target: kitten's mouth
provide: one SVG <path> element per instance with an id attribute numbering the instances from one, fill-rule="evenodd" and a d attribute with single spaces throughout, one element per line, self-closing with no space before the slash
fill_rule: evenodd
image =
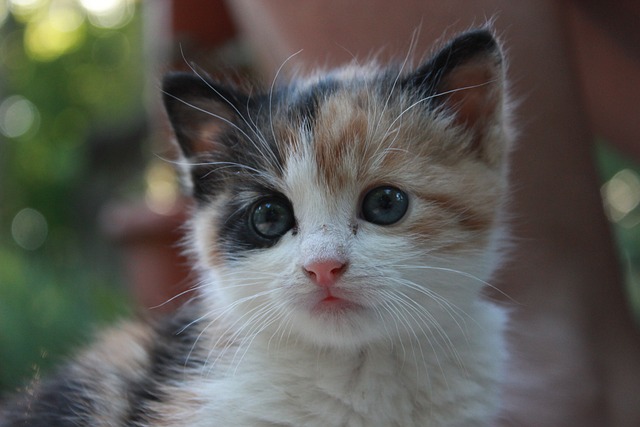
<path id="1" fill-rule="evenodd" d="M 331 292 L 327 292 L 315 305 L 314 303 L 313 311 L 317 313 L 338 312 L 349 311 L 357 308 L 359 306 L 357 304 L 351 301 L 336 295 Z"/>

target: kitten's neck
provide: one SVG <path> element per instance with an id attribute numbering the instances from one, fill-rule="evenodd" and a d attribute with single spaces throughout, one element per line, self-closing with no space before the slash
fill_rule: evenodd
<path id="1" fill-rule="evenodd" d="M 246 356 L 255 355 L 268 365 L 264 370 L 274 372 L 287 372 L 287 378 L 296 377 L 304 384 L 319 384 L 329 379 L 346 392 L 353 387 L 350 393 L 358 391 L 356 385 L 366 378 L 369 387 L 378 386 L 382 387 L 392 382 L 400 384 L 402 388 L 415 393 L 419 389 L 429 388 L 430 377 L 442 375 L 443 365 L 456 365 L 456 371 L 464 371 L 459 355 L 439 344 L 409 339 L 394 342 L 384 341 L 359 347 L 345 348 L 333 348 L 302 344 L 298 341 L 275 344 L 266 340 L 256 339 L 252 344 Z M 248 359 L 241 362 L 251 364 Z M 278 382 L 278 378 L 273 379 Z"/>

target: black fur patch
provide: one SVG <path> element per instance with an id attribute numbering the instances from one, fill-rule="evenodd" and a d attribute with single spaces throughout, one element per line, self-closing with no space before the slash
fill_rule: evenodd
<path id="1" fill-rule="evenodd" d="M 167 75 L 163 84 L 165 106 L 181 150 L 189 164 L 195 199 L 203 202 L 207 201 L 227 185 L 230 177 L 254 175 L 256 170 L 269 170 L 276 173 L 281 169 L 281 156 L 274 141 L 269 122 L 264 112 L 273 107 L 270 103 L 277 103 L 278 99 L 271 99 L 265 95 L 249 97 L 232 88 L 224 87 L 203 77 L 181 73 Z"/>
<path id="2" fill-rule="evenodd" d="M 75 427 L 82 424 L 78 420 L 86 420 L 91 418 L 94 406 L 91 396 L 95 391 L 90 379 L 84 378 L 76 378 L 70 373 L 70 369 L 66 368 L 59 371 L 57 375 L 36 386 L 34 390 L 21 396 L 16 400 L 6 404 L 7 412 L 0 412 L 0 426 L 5 427 L 23 426 L 36 427 L 48 427 L 52 426 L 67 427 Z"/>
<path id="3" fill-rule="evenodd" d="M 286 96 L 287 100 L 289 116 L 294 119 L 301 119 L 311 124 L 314 122 L 319 107 L 331 94 L 336 92 L 341 86 L 337 80 L 330 78 L 318 82 L 304 91 L 300 92 L 294 89 L 291 93 Z"/>
<path id="4" fill-rule="evenodd" d="M 485 29 L 479 29 L 462 34 L 440 50 L 438 54 L 404 79 L 402 83 L 402 89 L 416 91 L 422 96 L 436 95 L 441 92 L 440 86 L 444 77 L 455 68 L 481 55 L 500 55 L 498 44 L 490 31 Z M 443 97 L 434 96 L 431 100 L 431 105 L 438 105 Z"/>
<path id="5" fill-rule="evenodd" d="M 184 73 L 168 74 L 163 84 L 165 106 L 181 149 L 189 163 L 194 197 L 201 202 L 205 202 L 218 194 L 220 190 L 239 178 L 252 181 L 252 170 L 259 170 L 278 175 L 283 167 L 283 157 L 274 138 L 272 118 L 277 117 L 288 117 L 288 126 L 294 127 L 304 122 L 310 125 L 314 120 L 318 106 L 339 87 L 339 82 L 330 78 L 321 81 L 301 91 L 294 85 L 268 93 L 261 93 L 247 96 L 232 88 L 226 87 L 202 77 Z M 201 135 L 200 130 L 213 123 L 220 128 L 209 151 L 202 151 L 197 140 Z"/>
<path id="6" fill-rule="evenodd" d="M 156 326 L 155 331 L 156 336 L 152 347 L 149 351 L 151 359 L 147 374 L 141 383 L 131 383 L 128 392 L 131 404 L 129 414 L 125 417 L 127 426 L 144 426 L 153 424 L 153 420 L 157 417 L 150 408 L 150 404 L 171 400 L 171 396 L 167 395 L 162 386 L 174 382 L 179 382 L 186 371 L 196 369 L 205 362 L 196 357 L 197 352 L 192 354 L 193 347 L 201 330 L 198 322 L 192 320 L 199 317 L 195 303 L 180 309 L 178 313 L 165 319 Z M 193 322 L 188 328 L 183 328 Z"/>

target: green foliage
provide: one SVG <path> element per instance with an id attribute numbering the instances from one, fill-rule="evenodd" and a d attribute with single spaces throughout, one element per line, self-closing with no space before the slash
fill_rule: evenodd
<path id="1" fill-rule="evenodd" d="M 0 57 L 5 99 L 17 95 L 29 101 L 35 108 L 36 119 L 28 132 L 2 142 L 0 149 L 0 179 L 2 183 L 3 201 L 0 211 L 0 220 L 4 225 L 25 205 L 46 213 L 47 220 L 54 227 L 73 218 L 69 204 L 61 203 L 77 186 L 76 182 L 92 173 L 87 168 L 87 138 L 98 125 L 119 127 L 142 109 L 142 57 L 140 19 L 136 16 L 127 26 L 116 30 L 96 28 L 85 22 L 74 31 L 82 34 L 82 41 L 73 50 L 50 61 L 39 61 L 30 56 L 25 43 L 28 25 L 9 18 L 4 26 L 0 48 Z"/>
<path id="2" fill-rule="evenodd" d="M 14 389 L 36 374 L 47 369 L 90 336 L 93 329 L 130 311 L 114 251 L 96 229 L 100 205 L 112 197 L 117 181 L 102 175 L 126 176 L 127 154 L 109 146 L 96 155 L 95 135 L 107 133 L 121 134 L 134 118 L 142 115 L 143 66 L 142 31 L 138 2 L 121 0 L 110 3 L 121 8 L 110 15 L 105 11 L 84 10 L 80 2 L 44 0 L 36 2 L 16 2 L 0 0 L 0 391 Z M 109 161 L 101 154 L 116 150 Z M 106 186 L 112 193 L 103 192 Z"/>
<path id="3" fill-rule="evenodd" d="M 104 271 L 92 271 L 73 262 L 63 266 L 52 264 L 49 259 L 26 257 L 18 252 L 0 246 L 0 368 L 0 390 L 14 390 L 30 378 L 48 370 L 65 355 L 88 339 L 93 328 L 130 312 L 130 307 L 122 290 L 112 285 L 109 273 Z"/>

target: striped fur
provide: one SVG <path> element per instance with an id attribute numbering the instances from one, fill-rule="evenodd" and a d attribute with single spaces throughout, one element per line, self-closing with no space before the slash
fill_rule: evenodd
<path id="1" fill-rule="evenodd" d="M 480 296 L 498 262 L 501 232 L 499 209 L 506 184 L 505 154 L 511 137 L 500 48 L 489 31 L 483 29 L 461 34 L 418 68 L 399 67 L 351 66 L 251 95 L 194 74 L 175 74 L 164 80 L 165 103 L 182 152 L 185 175 L 197 204 L 190 223 L 189 247 L 201 276 L 195 300 L 172 317 L 156 324 L 127 324 L 103 334 L 93 346 L 51 378 L 33 386 L 6 407 L 0 418 L 0 426 L 39 425 L 78 426 L 487 426 L 498 415 L 501 366 L 506 356 L 502 333 L 506 319 L 504 310 Z M 375 222 L 362 201 L 379 188 L 397 189 L 409 204 L 385 226 Z M 329 260 L 341 262 L 340 278 L 329 289 L 314 284 L 306 265 Z M 264 228 L 256 224 L 260 210 L 274 207 Z M 283 217 L 284 230 L 269 234 Z M 328 291 L 339 303 L 324 303 Z"/>

